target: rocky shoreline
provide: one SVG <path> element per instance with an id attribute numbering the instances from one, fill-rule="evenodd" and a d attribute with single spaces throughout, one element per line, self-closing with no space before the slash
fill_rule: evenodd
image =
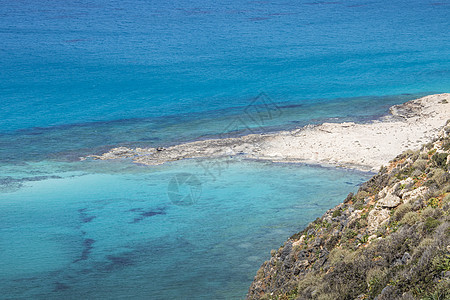
<path id="1" fill-rule="evenodd" d="M 424 97 L 391 107 L 390 114 L 368 123 L 326 123 L 294 130 L 267 134 L 254 134 L 241 137 L 205 140 L 182 144 L 166 148 L 115 148 L 101 155 L 92 155 L 84 158 L 105 160 L 126 158 L 143 165 L 156 165 L 188 158 L 214 158 L 239 156 L 243 158 L 266 160 L 278 162 L 301 162 L 350 168 L 366 171 L 381 171 L 370 180 L 361 186 L 356 195 L 349 194 L 343 203 L 328 211 L 309 225 L 306 229 L 290 237 L 280 249 L 271 251 L 271 259 L 262 265 L 248 291 L 247 299 L 404 299 L 450 299 L 450 123 L 450 94 L 439 94 Z"/>
<path id="2" fill-rule="evenodd" d="M 425 145 L 417 151 L 407 151 L 398 156 L 369 181 L 362 185 L 355 195 L 349 194 L 343 203 L 330 210 L 310 224 L 307 228 L 289 238 L 280 249 L 271 251 L 271 259 L 262 265 L 249 289 L 247 299 L 373 299 L 381 300 L 410 299 L 450 299 L 450 122 L 448 122 L 434 141 Z"/>
<path id="3" fill-rule="evenodd" d="M 396 154 L 408 149 L 418 149 L 422 144 L 430 141 L 435 137 L 450 115 L 450 94 L 437 94 L 410 101 L 390 108 L 390 114 L 378 120 L 363 124 L 349 123 L 326 123 L 316 126 L 308 126 L 295 130 L 264 134 L 253 134 L 240 137 L 204 140 L 187 143 L 165 148 L 132 148 L 122 147 L 114 148 L 101 155 L 92 155 L 81 159 L 89 158 L 105 160 L 112 159 L 128 158 L 139 164 L 150 165 L 156 165 L 179 160 L 193 158 L 213 158 L 238 156 L 250 159 L 268 160 L 278 162 L 300 162 L 358 169 L 364 171 L 377 171 L 380 166 L 389 162 Z"/>

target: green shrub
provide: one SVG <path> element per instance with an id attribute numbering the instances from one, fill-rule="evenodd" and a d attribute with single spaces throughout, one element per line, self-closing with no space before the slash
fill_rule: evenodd
<path id="1" fill-rule="evenodd" d="M 387 231 L 387 224 L 383 224 L 383 225 L 379 227 L 375 234 L 376 234 L 377 237 L 384 237 L 386 235 Z"/>
<path id="2" fill-rule="evenodd" d="M 448 181 L 449 181 L 450 177 L 449 173 L 441 169 L 436 169 L 435 171 L 434 169 L 431 179 L 434 181 L 440 186 L 444 184 Z"/>
<path id="3" fill-rule="evenodd" d="M 450 206 L 450 194 L 448 194 L 443 198 L 442 203 L 442 207 L 444 213 L 445 211 L 447 215 L 449 214 Z"/>
<path id="4" fill-rule="evenodd" d="M 425 224 L 425 230 L 430 233 L 433 232 L 435 228 L 439 226 L 441 222 L 438 220 L 431 217 L 428 217 L 425 221 L 424 226 Z"/>
<path id="5" fill-rule="evenodd" d="M 448 195 L 445 195 L 442 201 L 443 205 L 450 203 L 450 194 L 446 194 Z"/>
<path id="6" fill-rule="evenodd" d="M 408 203 L 403 203 L 405 204 L 402 204 L 394 211 L 393 220 L 398 222 L 399 221 L 403 218 L 404 215 L 412 210 L 412 205 Z"/>
<path id="7" fill-rule="evenodd" d="M 435 211 L 436 213 L 437 209 L 430 206 L 430 207 L 425 208 L 422 212 L 422 217 L 426 219 L 432 217 L 436 216 L 435 215 Z"/>
<path id="8" fill-rule="evenodd" d="M 359 230 L 359 229 L 367 227 L 367 223 L 368 224 L 366 219 L 357 219 L 350 222 L 347 227 L 350 229 L 354 229 Z"/>
<path id="9" fill-rule="evenodd" d="M 418 177 L 422 175 L 423 173 L 424 172 L 418 169 L 415 169 L 411 174 L 412 177 L 415 178 L 413 177 Z"/>
<path id="10" fill-rule="evenodd" d="M 332 235 L 325 243 L 325 248 L 329 251 L 333 249 L 337 244 L 339 241 L 339 237 L 337 236 Z"/>
<path id="11" fill-rule="evenodd" d="M 435 287 L 432 290 L 424 299 L 427 300 L 445 300 L 450 299 L 450 280 L 446 279 L 448 280 L 443 280 L 437 283 Z"/>
<path id="12" fill-rule="evenodd" d="M 386 284 L 386 278 L 387 270 L 384 268 L 378 267 L 374 267 L 376 268 L 370 269 L 367 273 L 366 281 L 369 291 L 369 296 L 373 297 L 379 294 Z"/>
<path id="13" fill-rule="evenodd" d="M 351 261 L 340 262 L 335 265 L 332 270 L 324 275 L 323 281 L 325 285 L 323 289 L 324 293 L 332 293 L 337 295 L 336 299 L 354 299 L 367 290 L 367 285 L 365 281 L 367 271 L 372 263 L 371 259 L 365 256 L 362 251 L 356 251 Z"/>
<path id="14" fill-rule="evenodd" d="M 340 209 L 338 209 L 334 211 L 332 215 L 333 218 L 338 217 L 342 215 L 342 213 Z"/>
<path id="15" fill-rule="evenodd" d="M 365 198 L 371 195 L 368 192 L 364 191 L 357 191 L 359 192 L 355 195 L 357 196 L 355 196 L 357 201 L 364 201 Z"/>
<path id="16" fill-rule="evenodd" d="M 443 194 L 448 193 L 450 192 L 450 184 L 444 184 L 446 185 L 442 185 L 444 186 L 440 189 L 439 194 Z"/>
<path id="17" fill-rule="evenodd" d="M 418 247 L 419 248 L 423 250 L 427 247 L 433 245 L 435 242 L 436 241 L 432 238 L 424 238 L 420 243 Z"/>
<path id="18" fill-rule="evenodd" d="M 446 271 L 450 271 L 450 254 L 442 254 L 433 258 L 432 262 L 433 266 L 434 269 L 438 272 Z"/>
<path id="19" fill-rule="evenodd" d="M 315 274 L 311 273 L 308 273 L 304 276 L 302 278 L 299 282 L 297 288 L 297 289 L 299 292 L 303 291 L 309 287 L 314 286 L 315 286 L 320 282 L 321 278 Z"/>
<path id="20" fill-rule="evenodd" d="M 416 169 L 420 170 L 421 171 L 425 171 L 425 170 L 427 166 L 428 161 L 424 159 L 420 159 L 416 160 L 413 164 L 413 168 Z"/>
<path id="21" fill-rule="evenodd" d="M 339 294 L 335 293 L 324 293 L 326 294 L 322 294 L 317 297 L 317 300 L 326 300 L 335 299 L 339 299 Z"/>
<path id="22" fill-rule="evenodd" d="M 331 265 L 335 265 L 339 263 L 352 260 L 353 254 L 350 250 L 346 249 L 338 248 L 334 248 L 329 254 L 328 258 Z"/>
<path id="23" fill-rule="evenodd" d="M 351 239 L 355 237 L 356 235 L 357 237 L 357 233 L 354 231 L 350 229 L 347 229 L 344 233 L 344 237 L 348 239 Z"/>
<path id="24" fill-rule="evenodd" d="M 448 153 L 437 153 L 432 156 L 432 159 L 436 166 L 443 168 L 445 168 L 447 163 L 447 159 Z"/>
<path id="25" fill-rule="evenodd" d="M 434 180 L 428 179 L 430 180 L 425 181 L 423 185 L 427 187 L 431 187 L 436 186 L 436 184 Z"/>
<path id="26" fill-rule="evenodd" d="M 403 217 L 399 223 L 400 224 L 406 224 L 410 226 L 411 226 L 418 222 L 420 219 L 416 212 L 411 212 L 413 211 L 406 213 Z"/>
<path id="27" fill-rule="evenodd" d="M 435 244 L 435 240 L 431 238 L 424 238 L 416 248 L 414 251 L 415 251 L 415 255 L 420 255 L 429 247 L 430 247 Z"/>

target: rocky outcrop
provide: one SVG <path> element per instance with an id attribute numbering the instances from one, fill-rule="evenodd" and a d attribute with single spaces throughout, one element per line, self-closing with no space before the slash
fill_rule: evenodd
<path id="1" fill-rule="evenodd" d="M 343 203 L 328 211 L 302 231 L 290 237 L 280 249 L 271 251 L 271 259 L 263 263 L 249 289 L 247 299 L 446 299 L 450 299 L 450 141 L 449 135 L 450 127 L 445 127 L 438 139 L 424 146 L 419 151 L 408 151 L 400 155 L 371 179 L 362 185 L 356 194 L 349 194 Z"/>

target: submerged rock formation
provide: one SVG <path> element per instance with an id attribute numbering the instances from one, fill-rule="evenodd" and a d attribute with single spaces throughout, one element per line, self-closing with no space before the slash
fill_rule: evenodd
<path id="1" fill-rule="evenodd" d="M 247 299 L 444 299 L 450 299 L 450 136 L 450 126 L 446 125 L 438 139 L 424 146 L 419 151 L 406 151 L 380 170 L 378 174 L 361 186 L 356 195 L 349 194 L 343 203 L 328 211 L 302 231 L 290 237 L 280 249 L 271 251 L 272 258 L 262 265 L 249 289 Z"/>

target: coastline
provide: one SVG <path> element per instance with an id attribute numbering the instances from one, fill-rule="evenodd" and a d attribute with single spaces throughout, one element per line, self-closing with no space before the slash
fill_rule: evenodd
<path id="1" fill-rule="evenodd" d="M 248 291 L 246 299 L 376 299 L 381 300 L 400 299 L 404 300 L 423 299 L 450 299 L 450 172 L 450 126 L 446 125 L 434 138 L 431 142 L 414 151 L 408 150 L 398 155 L 369 180 L 361 185 L 356 194 L 350 193 L 343 202 L 332 208 L 301 231 L 294 234 L 278 249 L 270 250 L 271 257 L 260 266 Z"/>
<path id="2" fill-rule="evenodd" d="M 374 172 L 394 158 L 398 154 L 408 149 L 415 150 L 419 148 L 424 144 L 432 141 L 446 123 L 450 116 L 450 93 L 444 93 L 427 96 L 390 107 L 389 114 L 381 118 L 367 123 L 356 123 L 352 122 L 338 123 L 325 123 L 315 126 L 309 125 L 299 129 L 263 134 L 252 134 L 240 137 L 204 140 L 186 143 L 164 148 L 132 148 L 122 147 L 114 148 L 101 155 L 91 155 L 80 159 L 88 158 L 104 160 L 126 158 L 132 159 L 133 162 L 145 165 L 157 165 L 177 160 L 193 158 L 215 158 L 239 156 L 245 159 L 267 160 L 275 162 L 289 162 L 304 163 L 347 168 Z"/>

